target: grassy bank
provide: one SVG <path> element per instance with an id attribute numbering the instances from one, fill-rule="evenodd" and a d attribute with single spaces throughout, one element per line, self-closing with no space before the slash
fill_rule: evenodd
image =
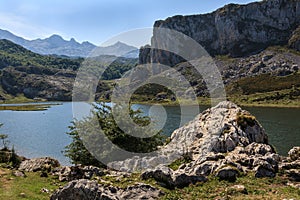
<path id="1" fill-rule="evenodd" d="M 140 180 L 138 172 L 128 177 L 120 179 L 119 177 L 108 176 L 104 176 L 98 181 L 101 185 L 112 186 L 116 186 L 122 188 L 138 183 L 143 182 L 154 186 L 161 189 L 166 194 L 161 199 L 167 200 L 184 199 L 233 199 L 241 200 L 244 199 L 300 199 L 300 190 L 287 185 L 287 180 L 284 176 L 280 175 L 274 178 L 255 178 L 253 175 L 241 176 L 234 182 L 221 181 L 214 177 L 209 177 L 209 181 L 205 183 L 199 183 L 182 189 L 176 188 L 173 190 L 165 189 L 153 180 Z M 50 194 L 61 186 L 67 184 L 58 181 L 57 177 L 51 176 L 44 178 L 40 177 L 40 172 L 25 173 L 27 177 L 16 177 L 13 175 L 11 170 L 0 168 L 0 200 L 12 199 L 16 200 L 23 199 L 37 199 L 41 200 L 45 199 L 49 199 Z M 232 188 L 235 185 L 244 185 L 245 190 L 239 190 Z M 43 187 L 49 190 L 49 194 L 41 191 Z"/>
<path id="2" fill-rule="evenodd" d="M 64 183 L 57 182 L 59 181 L 56 178 L 52 176 L 46 178 L 40 177 L 40 173 L 28 172 L 26 174 L 27 177 L 17 177 L 12 174 L 13 171 L 0 167 L 0 200 L 20 200 L 18 199 L 27 200 L 35 200 L 33 199 L 40 200 L 48 200 L 50 195 L 54 190 L 60 188 L 58 187 Z M 43 188 L 49 190 L 49 193 L 43 192 L 42 191 Z"/>

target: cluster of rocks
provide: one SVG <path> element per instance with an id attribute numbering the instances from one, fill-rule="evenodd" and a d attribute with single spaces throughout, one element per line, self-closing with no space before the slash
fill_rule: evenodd
<path id="1" fill-rule="evenodd" d="M 293 53 L 287 52 L 283 52 L 278 54 L 277 50 L 266 50 L 258 54 L 254 55 L 244 58 L 239 58 L 233 59 L 229 62 L 225 61 L 221 59 L 216 59 L 216 63 L 221 70 L 220 70 L 224 79 L 224 83 L 226 84 L 244 77 L 250 77 L 259 75 L 264 74 L 271 74 L 274 76 L 286 76 L 298 72 L 299 70 L 300 57 Z"/>
<path id="2" fill-rule="evenodd" d="M 97 181 L 92 181 L 85 179 L 79 179 L 81 180 L 72 181 L 67 184 L 64 188 L 56 192 L 51 196 L 50 200 L 65 200 L 69 199 L 76 200 L 87 200 L 91 199 L 96 200 L 101 200 L 105 199 L 109 200 L 132 199 L 157 199 L 164 194 L 163 192 L 155 188 L 150 185 L 141 183 L 131 186 L 125 188 L 120 188 L 112 186 L 103 186 L 98 184 Z"/>
<path id="3" fill-rule="evenodd" d="M 286 76 L 297 73 L 299 71 L 300 55 L 292 51 L 284 50 L 280 49 L 280 47 L 274 47 L 265 50 L 261 52 L 250 56 L 237 58 L 229 58 L 225 56 L 215 57 L 213 60 L 216 66 L 220 72 L 225 86 L 232 84 L 235 85 L 235 82 L 243 78 L 252 77 L 263 75 L 270 75 L 276 77 L 281 77 Z M 188 62 L 182 62 L 173 67 L 182 74 L 184 78 L 188 80 L 193 90 L 197 96 L 209 97 L 209 92 L 207 88 L 207 84 L 201 74 Z M 168 74 L 172 74 L 170 69 L 160 74 L 168 78 L 173 78 Z M 160 96 L 162 95 L 157 93 L 156 100 L 167 98 Z M 143 77 L 138 73 L 133 76 L 134 78 Z M 188 97 L 190 92 L 188 89 L 184 94 Z M 232 91 L 234 95 L 237 92 L 238 88 Z M 218 77 L 214 77 L 215 80 L 218 80 Z"/>
<path id="4" fill-rule="evenodd" d="M 292 181 L 300 182 L 300 147 L 293 147 L 288 153 L 288 157 L 282 159 L 282 161 L 279 165 L 279 170 L 288 176 L 288 178 Z M 296 184 L 293 185 L 297 187 L 300 189 L 300 183 Z"/>
<path id="5" fill-rule="evenodd" d="M 167 161 L 166 157 L 160 155 L 156 158 L 144 158 L 134 157 L 123 162 L 109 163 L 113 166 L 117 167 L 125 172 L 106 169 L 106 170 L 91 166 L 59 166 L 58 161 L 48 158 L 34 159 L 23 161 L 19 169 L 21 171 L 43 171 L 45 168 L 50 169 L 49 173 L 58 177 L 59 181 L 68 181 L 68 184 L 54 192 L 51 197 L 52 200 L 71 199 L 156 199 L 165 194 L 161 190 L 150 185 L 140 182 L 151 178 L 156 180 L 158 184 L 169 189 L 185 187 L 198 182 L 206 182 L 209 176 L 215 176 L 222 180 L 235 181 L 237 177 L 252 173 L 258 178 L 265 177 L 275 177 L 277 173 L 281 173 L 290 180 L 289 185 L 299 188 L 300 174 L 300 147 L 296 147 L 290 150 L 287 158 L 277 154 L 272 146 L 268 144 L 268 138 L 264 130 L 253 115 L 230 102 L 221 102 L 216 106 L 205 111 L 199 115 L 191 122 L 173 132 L 169 145 L 162 147 L 162 151 L 165 155 L 171 152 L 170 157 L 173 157 L 179 154 L 183 157 L 188 157 L 187 162 L 184 162 L 175 169 L 171 169 L 168 162 L 157 165 L 152 161 Z M 110 185 L 112 184 L 103 177 L 113 177 L 117 182 L 130 177 L 129 171 L 141 171 L 140 178 L 135 180 L 130 186 L 123 187 Z M 244 186 L 237 185 L 228 190 L 239 190 L 243 193 L 247 192 Z"/>
<path id="6" fill-rule="evenodd" d="M 50 171 L 55 168 L 60 166 L 60 163 L 55 159 L 48 157 L 44 157 L 46 158 L 39 158 L 27 159 L 20 163 L 19 170 L 29 172 L 46 171 Z"/>
<path id="7" fill-rule="evenodd" d="M 76 165 L 74 166 L 66 166 L 55 168 L 52 171 L 52 175 L 58 176 L 59 181 L 71 181 L 81 179 L 92 179 L 93 176 L 103 176 L 104 174 L 103 170 L 97 167 L 93 166 L 86 166 Z"/>

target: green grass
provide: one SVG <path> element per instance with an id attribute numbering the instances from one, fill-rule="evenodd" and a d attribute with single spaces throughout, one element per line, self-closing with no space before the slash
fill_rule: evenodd
<path id="1" fill-rule="evenodd" d="M 105 175 L 99 178 L 93 178 L 96 180 L 103 186 L 113 186 L 123 188 L 139 183 L 149 184 L 162 190 L 165 194 L 161 199 L 165 200 L 186 199 L 192 200 L 205 199 L 235 199 L 239 200 L 246 199 L 300 199 L 300 190 L 286 185 L 287 179 L 279 174 L 274 178 L 255 178 L 253 174 L 243 175 L 237 178 L 235 182 L 222 181 L 213 176 L 210 176 L 208 181 L 204 183 L 198 183 L 181 189 L 177 188 L 171 190 L 161 187 L 154 179 L 142 180 L 140 178 L 140 173 L 134 173 L 128 176 L 115 176 Z M 66 182 L 58 182 L 57 177 L 51 176 L 44 178 L 40 177 L 40 172 L 26 172 L 27 177 L 16 177 L 12 175 L 12 171 L 4 168 L 0 168 L 0 200 L 5 200 L 9 199 L 16 200 L 22 199 L 38 200 L 49 199 L 49 197 L 57 188 L 66 184 Z M 242 193 L 229 188 L 231 187 L 238 184 L 244 185 L 246 187 L 247 193 Z M 43 187 L 50 191 L 50 194 L 40 192 Z M 26 194 L 23 196 L 20 194 L 22 193 Z"/>
<path id="2" fill-rule="evenodd" d="M 51 104 L 35 104 L 19 105 L 1 105 L 0 107 L 0 111 L 3 110 L 20 111 L 43 111 L 48 109 L 52 106 L 57 105 L 61 105 L 58 103 L 53 104 L 55 103 Z"/>
<path id="3" fill-rule="evenodd" d="M 12 171 L 4 168 L 0 168 L 0 200 L 26 200 L 48 200 L 51 193 L 56 189 L 58 189 L 59 185 L 64 185 L 64 183 L 59 183 L 55 177 L 51 176 L 47 178 L 42 178 L 39 173 L 26 172 L 27 177 L 16 177 L 12 175 Z M 50 194 L 45 193 L 41 192 L 42 187 L 50 190 Z M 24 193 L 24 195 L 20 194 Z"/>
<path id="4" fill-rule="evenodd" d="M 181 189 L 170 190 L 170 191 L 165 190 L 166 194 L 162 199 L 166 200 L 185 199 L 193 200 L 204 199 L 235 199 L 239 200 L 248 199 L 300 199 L 300 190 L 291 187 L 286 185 L 286 181 L 282 177 L 268 178 L 255 178 L 252 174 L 247 176 L 239 177 L 236 182 L 221 181 L 214 177 L 210 177 L 208 182 L 204 183 L 200 183 Z M 248 194 L 245 194 L 229 189 L 231 186 L 240 184 L 245 186 L 247 190 Z"/>
<path id="5" fill-rule="evenodd" d="M 250 174 L 246 176 L 243 175 L 237 178 L 236 182 L 231 182 L 218 180 L 215 176 L 210 176 L 208 181 L 204 183 L 198 183 L 181 189 L 177 188 L 170 190 L 160 186 L 154 179 L 140 180 L 140 173 L 135 173 L 130 176 L 123 178 L 112 176 L 103 176 L 99 182 L 104 185 L 111 186 L 111 185 L 116 186 L 122 188 L 138 183 L 144 183 L 149 184 L 153 186 L 162 190 L 166 194 L 160 199 L 167 200 L 172 200 L 185 199 L 189 200 L 208 199 L 235 199 L 239 200 L 248 199 L 298 199 L 300 198 L 300 190 L 291 187 L 286 185 L 287 179 L 282 176 L 278 176 L 274 178 L 255 178 L 253 174 Z M 241 193 L 229 188 L 232 186 L 236 185 L 239 184 L 246 186 L 247 194 Z M 172 165 L 179 164 L 179 165 L 183 162 L 177 162 Z"/>
<path id="6" fill-rule="evenodd" d="M 189 156 L 185 155 L 187 156 L 183 156 L 183 157 L 176 160 L 171 163 L 168 167 L 174 170 L 180 169 L 178 168 L 183 164 L 188 163 L 192 161 Z"/>
<path id="7" fill-rule="evenodd" d="M 274 76 L 273 76 L 269 74 L 264 74 L 253 77 L 249 77 L 243 78 L 227 86 L 227 90 L 229 94 L 234 94 L 238 92 L 242 94 L 246 95 L 265 92 L 269 92 L 282 90 L 287 89 L 291 89 L 294 87 L 298 88 L 299 86 L 300 88 L 300 73 L 296 73 L 291 75 L 282 77 Z"/>

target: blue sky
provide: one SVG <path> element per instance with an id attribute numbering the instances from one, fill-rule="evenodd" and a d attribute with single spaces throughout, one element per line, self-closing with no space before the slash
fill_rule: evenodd
<path id="1" fill-rule="evenodd" d="M 157 0 L 0 0 L 0 29 L 8 30 L 27 39 L 45 38 L 53 34 L 58 34 L 62 36 L 66 39 L 75 38 L 78 42 L 89 41 L 95 44 L 99 45 L 110 38 L 123 32 L 141 28 L 152 27 L 155 20 L 162 19 L 178 14 L 183 15 L 207 13 L 212 11 L 229 3 L 238 3 L 243 4 L 255 1 L 253 0 Z"/>

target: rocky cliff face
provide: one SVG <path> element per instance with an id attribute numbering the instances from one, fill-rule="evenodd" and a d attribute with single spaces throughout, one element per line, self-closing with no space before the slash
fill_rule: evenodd
<path id="1" fill-rule="evenodd" d="M 300 24 L 300 0 L 267 0 L 244 5 L 230 4 L 213 12 L 208 14 L 185 16 L 178 16 L 170 17 L 165 20 L 160 20 L 155 22 L 154 27 L 161 28 L 167 28 L 181 32 L 191 37 L 200 44 L 212 55 L 220 55 L 229 54 L 234 57 L 243 56 L 257 52 L 271 45 L 284 45 L 289 43 L 289 41 L 296 32 L 294 32 Z M 166 52 L 149 50 L 147 47 L 140 50 L 140 63 L 142 64 L 150 61 L 154 62 L 158 62 L 172 66 L 182 61 L 183 59 Z M 159 43 L 164 43 L 171 40 L 162 40 L 154 30 L 151 47 Z M 297 37 L 294 36 L 294 40 L 290 41 L 290 46 L 295 48 L 299 47 Z M 164 58 L 169 55 L 168 59 Z M 182 45 L 179 42 L 178 46 Z"/>
<path id="2" fill-rule="evenodd" d="M 2 74 L 0 79 L 0 83 L 2 87 L 6 92 L 15 96 L 19 94 L 24 94 L 25 97 L 33 99 L 34 98 L 40 98 L 50 100 L 70 101 L 72 98 L 72 93 L 73 83 L 76 76 L 75 72 L 71 70 L 64 70 L 42 67 L 28 66 L 24 67 L 20 66 L 21 67 L 8 67 L 2 70 Z"/>

